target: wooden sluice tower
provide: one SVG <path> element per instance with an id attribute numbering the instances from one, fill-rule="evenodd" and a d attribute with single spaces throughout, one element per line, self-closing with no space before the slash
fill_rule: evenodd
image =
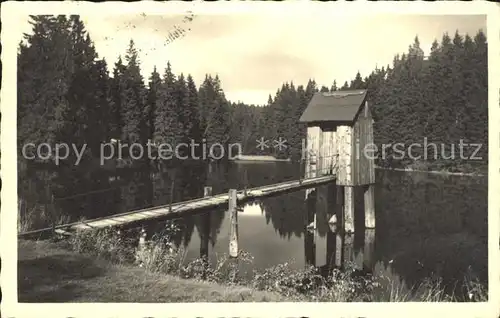
<path id="1" fill-rule="evenodd" d="M 330 221 L 336 224 L 337 238 L 340 232 L 347 234 L 345 240 L 352 240 L 350 233 L 354 233 L 354 196 L 356 187 L 362 188 L 364 195 L 364 206 L 365 244 L 367 239 L 373 243 L 374 235 L 375 221 L 374 193 L 375 175 L 373 137 L 373 121 L 368 103 L 366 90 L 351 90 L 326 93 L 319 92 L 314 95 L 301 117 L 299 121 L 307 124 L 307 138 L 304 146 L 303 157 L 305 164 L 305 178 L 332 174 L 336 175 L 335 193 L 329 193 L 336 196 L 336 208 Z M 306 199 L 311 195 L 313 190 L 307 190 Z"/>

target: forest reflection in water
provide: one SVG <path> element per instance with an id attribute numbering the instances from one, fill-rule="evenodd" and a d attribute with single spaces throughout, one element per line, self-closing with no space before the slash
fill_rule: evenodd
<path id="1" fill-rule="evenodd" d="M 336 210 L 335 185 L 326 185 L 313 190 L 307 201 L 305 191 L 298 191 L 245 204 L 239 215 L 239 247 L 254 257 L 252 264 L 245 265 L 247 270 L 257 270 L 287 262 L 295 268 L 303 268 L 307 263 L 321 267 L 353 260 L 360 268 L 371 269 L 377 262 L 389 266 L 409 284 L 416 283 L 425 277 L 434 276 L 441 277 L 446 284 L 460 281 L 470 270 L 487 283 L 487 178 L 450 176 L 413 172 L 415 173 L 377 170 L 375 196 L 377 230 L 364 230 L 362 193 L 355 192 L 355 214 L 356 232 L 353 238 L 344 236 L 327 222 Z M 242 189 L 299 178 L 300 168 L 292 163 L 223 163 L 204 166 L 188 164 L 175 168 L 132 170 L 108 173 L 100 171 L 85 179 L 89 185 L 71 188 L 70 183 L 61 183 L 56 209 L 68 215 L 71 220 L 104 216 L 150 206 L 162 205 L 203 196 L 203 186 L 211 186 L 214 194 L 223 193 L 232 188 Z M 200 253 L 207 253 L 213 263 L 219 255 L 228 253 L 229 218 L 224 207 L 176 220 L 182 230 L 175 238 L 177 245 L 186 248 L 185 262 L 200 257 Z M 38 187 L 30 185 L 21 189 L 19 196 L 29 205 L 40 201 Z M 146 224 L 149 235 L 162 230 L 163 221 L 154 220 Z M 109 189 L 84 196 L 72 196 L 77 190 L 94 189 Z M 310 230 L 305 228 L 316 214 L 316 229 Z M 208 240 L 208 252 L 202 243 Z"/>

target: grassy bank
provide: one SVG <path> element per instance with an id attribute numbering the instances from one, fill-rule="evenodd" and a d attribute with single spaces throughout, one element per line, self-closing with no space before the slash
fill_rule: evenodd
<path id="1" fill-rule="evenodd" d="M 359 276 L 349 267 L 344 271 L 334 270 L 329 277 L 322 276 L 314 269 L 294 270 L 287 264 L 281 264 L 260 272 L 255 272 L 251 278 L 245 278 L 235 274 L 231 261 L 226 256 L 220 257 L 216 265 L 208 268 L 202 260 L 196 260 L 186 264 L 182 257 L 183 253 L 169 244 L 168 237 L 155 241 L 141 249 L 131 247 L 117 231 L 86 231 L 62 242 L 34 241 L 19 241 L 19 298 L 21 302 L 40 301 L 60 302 L 65 301 L 165 302 L 236 301 L 388 301 L 457 301 L 456 296 L 444 294 L 444 288 L 439 281 L 428 280 L 417 286 L 410 287 L 388 268 L 378 266 L 372 276 Z M 476 281 L 469 280 L 466 287 L 471 301 L 487 301 L 487 289 Z M 251 262 L 251 256 L 241 252 L 239 262 Z"/>
<path id="2" fill-rule="evenodd" d="M 139 267 L 111 262 L 103 258 L 97 258 L 93 255 L 77 253 L 68 249 L 66 244 L 43 241 L 19 241 L 19 268 L 18 272 L 19 296 L 19 302 L 213 302 L 280 301 L 283 297 L 276 293 L 255 290 L 242 286 L 230 286 L 196 280 L 188 280 L 170 275 L 149 271 Z"/>

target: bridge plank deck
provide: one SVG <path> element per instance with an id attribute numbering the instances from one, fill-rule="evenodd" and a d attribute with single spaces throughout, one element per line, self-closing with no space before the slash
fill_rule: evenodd
<path id="1" fill-rule="evenodd" d="M 159 218 L 166 218 L 172 216 L 181 216 L 187 213 L 220 206 L 228 203 L 228 193 L 220 194 L 182 202 L 172 203 L 172 206 L 167 205 L 132 211 L 80 222 L 56 226 L 56 232 L 62 234 L 69 234 L 77 230 L 96 229 L 100 229 L 113 226 L 121 226 L 140 221 L 144 221 Z M 253 188 L 237 191 L 237 198 L 239 203 L 250 200 L 274 195 L 285 192 L 296 191 L 302 189 L 310 188 L 336 181 L 335 175 L 324 176 L 305 179 L 301 181 L 295 180 Z M 52 232 L 52 228 L 42 229 L 18 234 L 19 238 L 38 236 Z"/>

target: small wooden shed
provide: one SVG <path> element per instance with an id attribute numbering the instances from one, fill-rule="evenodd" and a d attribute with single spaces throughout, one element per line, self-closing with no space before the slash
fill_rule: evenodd
<path id="1" fill-rule="evenodd" d="M 305 156 L 306 166 L 306 177 L 312 177 L 335 173 L 337 177 L 337 184 L 344 186 L 357 186 L 375 183 L 373 143 L 373 121 L 367 99 L 367 90 L 347 90 L 349 91 L 321 92 L 315 93 L 299 121 L 307 124 L 307 135 Z"/>
<path id="2" fill-rule="evenodd" d="M 307 137 L 303 157 L 305 161 L 305 179 L 330 174 L 336 174 L 337 195 L 342 197 L 344 228 L 347 232 L 354 232 L 354 187 L 362 186 L 364 191 L 365 211 L 365 228 L 375 228 L 374 195 L 375 171 L 374 160 L 375 154 L 373 131 L 373 121 L 367 98 L 367 90 L 350 90 L 346 91 L 324 92 L 316 92 L 298 122 L 307 123 Z"/>

